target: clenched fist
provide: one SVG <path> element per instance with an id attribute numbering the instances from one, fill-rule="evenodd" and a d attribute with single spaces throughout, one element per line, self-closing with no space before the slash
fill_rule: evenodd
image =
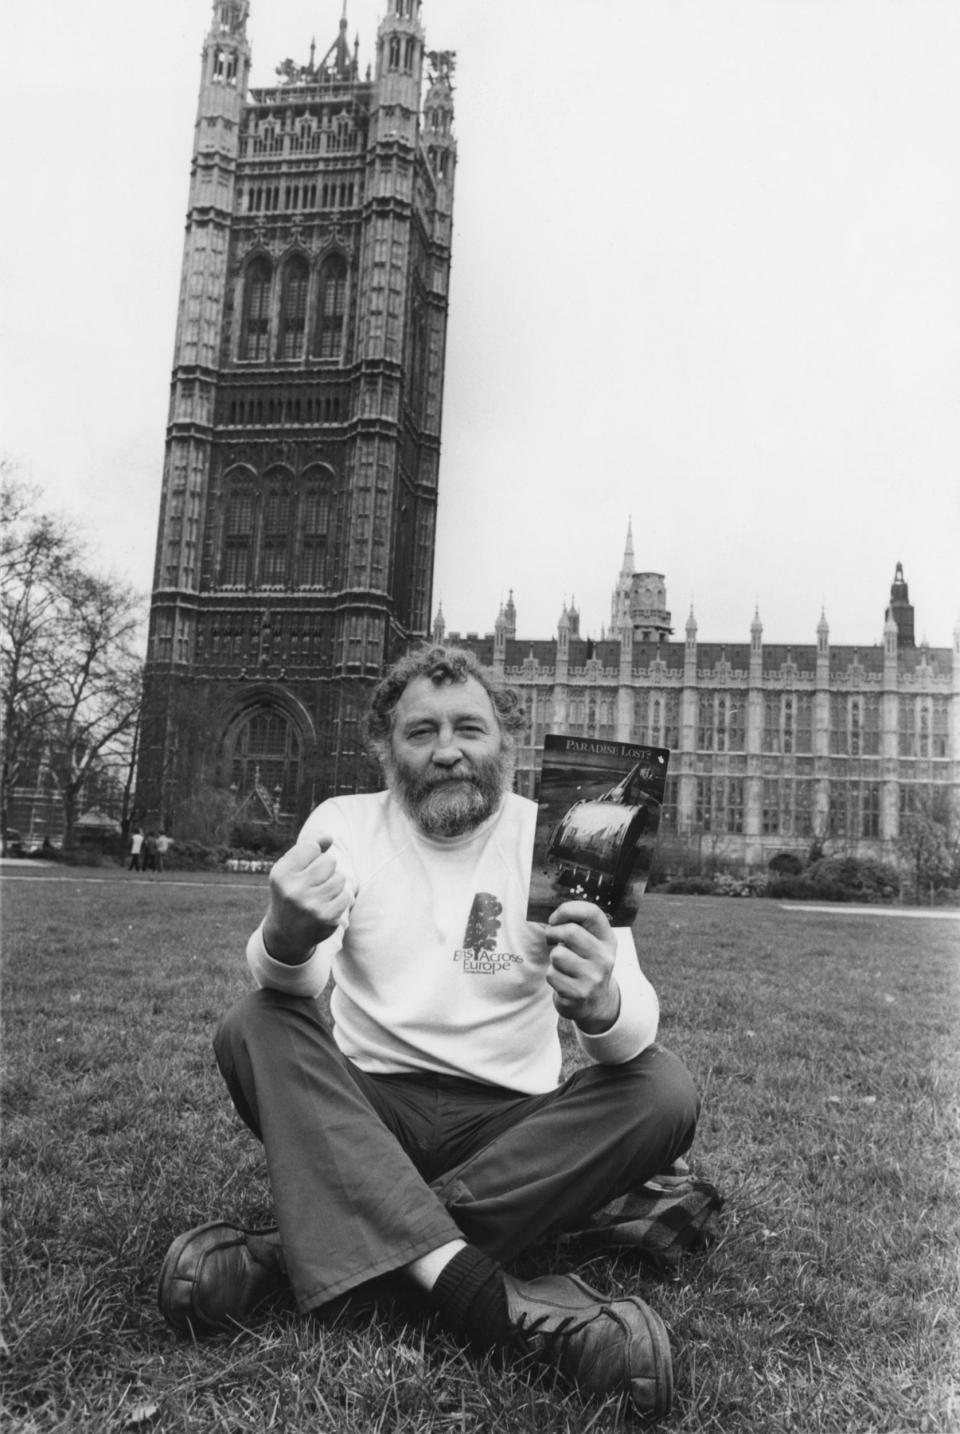
<path id="1" fill-rule="evenodd" d="M 353 895 L 333 857 L 327 854 L 331 841 L 329 837 L 297 843 L 273 867 L 269 879 L 270 901 L 263 927 L 263 940 L 269 955 L 280 962 L 295 965 L 307 959 L 315 945 L 332 935 L 342 914 L 352 906 Z"/>

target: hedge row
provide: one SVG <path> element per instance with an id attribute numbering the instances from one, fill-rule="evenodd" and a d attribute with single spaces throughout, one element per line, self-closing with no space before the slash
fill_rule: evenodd
<path id="1" fill-rule="evenodd" d="M 896 902 L 900 897 L 900 877 L 894 867 L 876 860 L 843 856 L 821 858 L 800 871 L 788 869 L 790 864 L 772 861 L 770 873 L 740 877 L 726 873 L 676 876 L 658 884 L 656 889 L 667 894 L 714 895 L 745 897 L 762 896 L 777 899 L 847 902 L 874 904 Z"/>

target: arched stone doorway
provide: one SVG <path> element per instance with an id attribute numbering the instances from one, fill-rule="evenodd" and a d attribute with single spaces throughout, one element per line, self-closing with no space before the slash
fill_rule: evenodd
<path id="1" fill-rule="evenodd" d="M 240 818 L 246 821 L 277 825 L 293 830 L 299 822 L 313 761 L 315 741 L 309 717 L 299 704 L 279 700 L 274 693 L 250 694 L 242 710 L 234 715 L 227 727 L 222 746 L 221 779 L 234 793 Z"/>

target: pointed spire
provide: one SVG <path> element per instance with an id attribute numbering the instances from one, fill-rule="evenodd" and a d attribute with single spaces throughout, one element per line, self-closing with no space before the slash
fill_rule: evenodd
<path id="1" fill-rule="evenodd" d="M 751 660 L 755 659 L 759 661 L 761 655 L 763 627 L 760 617 L 758 604 L 755 608 L 754 617 L 750 627 L 751 641 Z"/>
<path id="2" fill-rule="evenodd" d="M 442 606 L 442 601 L 438 601 L 438 605 L 432 628 L 432 637 L 435 642 L 442 643 L 445 636 L 445 621 Z"/>
<path id="3" fill-rule="evenodd" d="M 621 572 L 622 576 L 632 577 L 635 571 L 635 565 L 632 530 L 632 514 L 628 519 L 628 524 L 625 547 Z"/>
<path id="4" fill-rule="evenodd" d="M 516 635 L 517 616 L 512 587 L 509 591 L 508 599 L 504 611 L 504 615 L 508 637 L 513 639 Z"/>

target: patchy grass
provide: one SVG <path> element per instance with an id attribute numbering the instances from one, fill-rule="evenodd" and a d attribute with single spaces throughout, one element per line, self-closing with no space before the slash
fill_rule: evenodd
<path id="1" fill-rule="evenodd" d="M 95 881 L 79 873 L 65 879 L 5 878 L 4 1239 L 4 1427 L 23 1434 L 124 1429 L 341 1434 L 611 1433 L 632 1423 L 614 1405 L 593 1406 L 534 1372 L 469 1360 L 432 1327 L 344 1311 L 332 1321 L 303 1320 L 282 1304 L 250 1330 L 194 1344 L 175 1340 L 155 1310 L 155 1278 L 167 1244 L 184 1228 L 220 1214 L 255 1223 L 270 1219 L 270 1199 L 258 1146 L 235 1118 L 213 1064 L 209 1038 L 218 1015 L 248 985 L 241 946 L 261 911 L 265 883 L 257 879 L 142 882 L 121 873 Z M 669 1428 L 725 1434 L 827 1431 L 832 1434 L 946 1433 L 960 1429 L 957 1250 L 960 987 L 957 974 L 960 928 L 955 921 L 783 910 L 771 903 L 650 896 L 641 912 L 644 965 L 662 995 L 662 1036 L 691 1066 L 705 1098 L 694 1163 L 727 1197 L 722 1240 L 707 1256 L 690 1261 L 677 1283 L 658 1285 L 623 1261 L 593 1260 L 585 1276 L 608 1291 L 637 1289 L 659 1309 L 672 1333 L 677 1390 Z"/>

